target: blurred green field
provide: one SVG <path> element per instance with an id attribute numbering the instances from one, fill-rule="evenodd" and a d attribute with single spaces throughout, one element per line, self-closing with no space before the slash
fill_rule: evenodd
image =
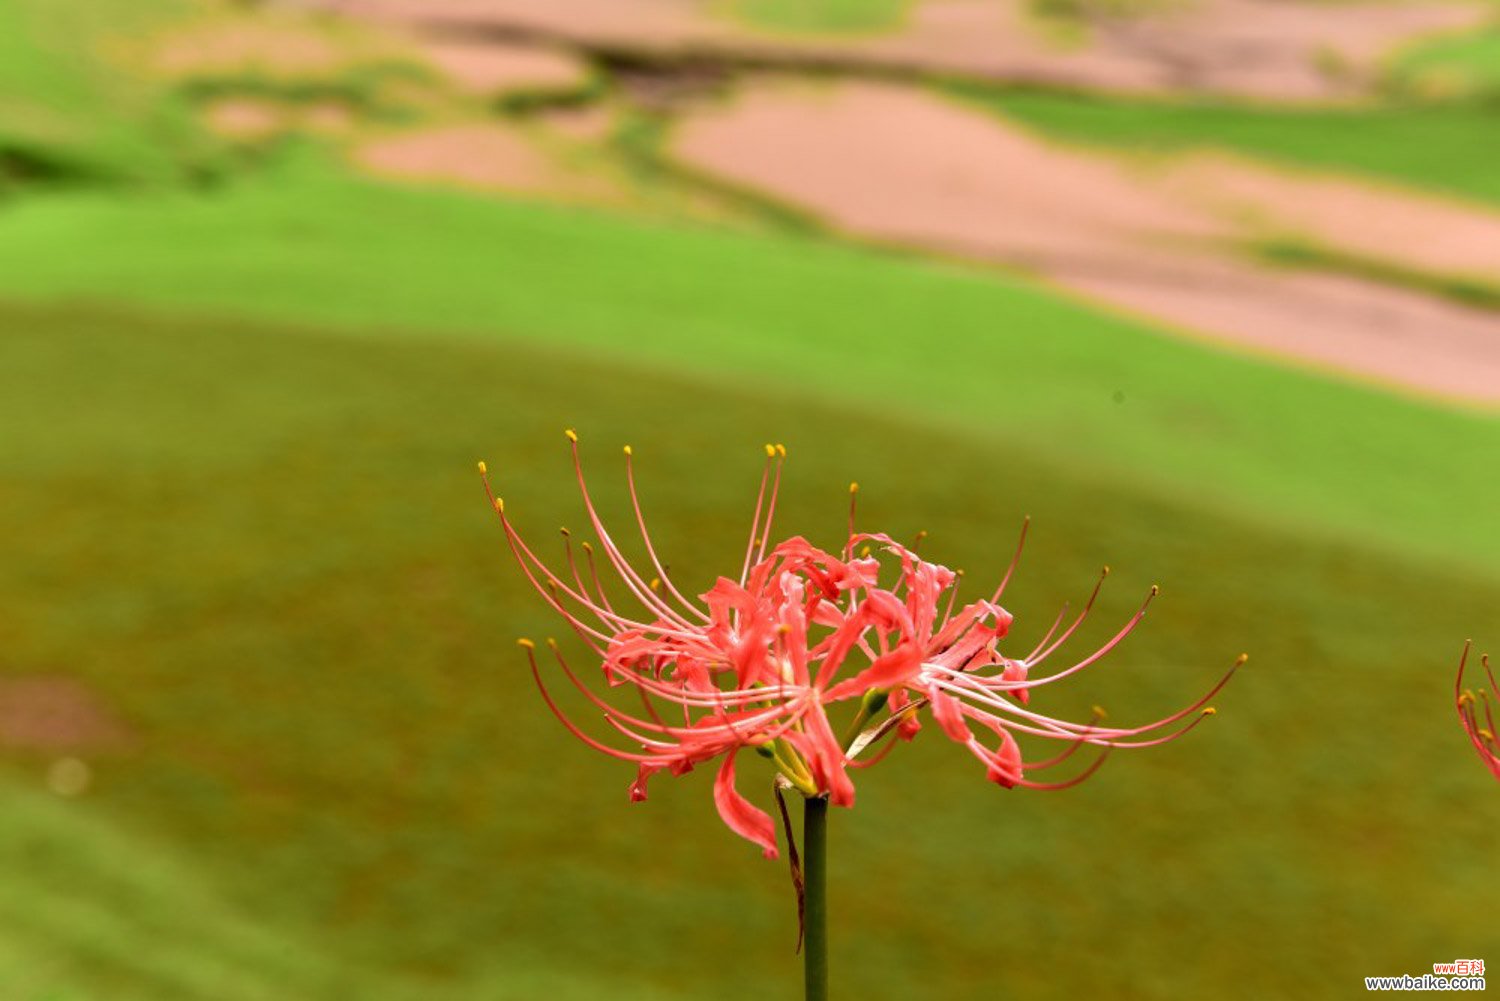
<path id="1" fill-rule="evenodd" d="M 169 184 L 203 173 L 210 168 L 214 152 L 192 128 L 185 106 L 163 99 L 154 85 L 123 69 L 139 59 L 133 41 L 192 9 L 194 0 L 155 0 L 140 4 L 106 0 L 59 4 L 27 0 L 0 2 L 0 198 L 19 185 L 98 183 Z"/>
<path id="2" fill-rule="evenodd" d="M 1006 281 L 796 241 L 644 227 L 618 218 L 312 180 L 187 199 L 45 199 L 11 207 L 0 225 L 5 294 L 33 298 L 0 317 L 0 415 L 0 503 L 12 532 L 3 587 L 7 674 L 64 670 L 92 683 L 142 737 L 139 751 L 97 759 L 98 788 L 82 802 L 39 803 L 41 759 L 9 754 L 6 863 L 23 868 L 36 906 L 0 916 L 24 997 L 564 997 L 760 997 L 796 981 L 785 873 L 719 827 L 703 776 L 658 784 L 648 805 L 625 804 L 626 771 L 576 745 L 541 709 L 511 641 L 552 628 L 509 564 L 471 469 L 486 456 L 521 522 L 540 538 L 576 517 L 560 427 L 581 429 L 606 502 L 619 502 L 618 445 L 635 444 L 655 530 L 690 585 L 705 587 L 733 555 L 766 437 L 793 447 L 785 530 L 834 537 L 848 480 L 861 480 L 867 522 L 903 534 L 932 529 L 934 554 L 983 578 L 998 572 L 1022 513 L 1037 517 L 1032 556 L 1014 593 L 1023 642 L 1107 560 L 1117 568 L 1094 641 L 1156 580 L 1167 590 L 1139 637 L 1048 708 L 1106 704 L 1121 720 L 1167 709 L 1200 691 L 1241 648 L 1256 659 L 1221 702 L 1221 716 L 1182 745 L 1116 759 L 1088 785 L 1055 797 L 989 787 L 966 754 L 931 736 L 863 777 L 859 807 L 835 817 L 835 964 L 850 997 L 1038 997 L 1323 996 L 1393 964 L 1400 971 L 1498 944 L 1476 913 L 1497 807 L 1452 718 L 1445 691 L 1461 639 L 1494 621 L 1496 525 L 1483 482 L 1500 447 L 1498 422 L 1261 365 L 1125 327 Z M 295 248 L 343 266 L 314 280 Z M 420 239 L 440 230 L 449 257 Z"/>
<path id="3" fill-rule="evenodd" d="M 668 227 L 599 214 L 345 181 L 316 167 L 205 195 L 56 197 L 16 205 L 0 224 L 0 294 L 38 299 L 103 298 L 332 324 L 357 332 L 386 327 L 507 342 L 573 345 L 616 359 L 746 387 L 856 404 L 995 444 L 1060 469 L 1087 468 L 1106 479 L 1170 495 L 1181 491 L 1250 519 L 1337 535 L 1389 549 L 1489 567 L 1500 551 L 1492 513 L 1482 505 L 1453 505 L 1449 497 L 1482 495 L 1500 439 L 1493 418 L 1403 401 L 1193 346 L 980 271 L 914 263 L 810 240 Z"/>
<path id="4" fill-rule="evenodd" d="M 1342 108 L 1293 108 L 1222 102 L 1181 102 L 955 86 L 949 88 L 956 94 L 1061 139 L 1155 155 L 1193 149 L 1229 151 L 1290 166 L 1349 173 L 1490 202 L 1500 201 L 1500 175 L 1491 166 L 1500 155 L 1500 114 L 1475 102 L 1408 103 Z"/>
<path id="5" fill-rule="evenodd" d="M 906 10 L 914 0 L 723 0 L 718 5 L 737 18 L 756 27 L 779 32 L 826 34 L 865 34 L 889 30 L 899 25 Z"/>
<path id="6" fill-rule="evenodd" d="M 1492 109 L 1500 95 L 1500 22 L 1477 31 L 1446 36 L 1413 46 L 1394 59 L 1389 71 L 1390 85 L 1396 90 L 1431 99 L 1459 99 L 1483 102 Z"/>
<path id="7" fill-rule="evenodd" d="M 829 542 L 842 530 L 849 480 L 861 481 L 861 521 L 902 536 L 929 529 L 928 553 L 985 581 L 1002 571 L 1023 514 L 1035 521 L 1011 606 L 1023 646 L 1109 562 L 1115 571 L 1080 653 L 1111 633 L 1153 581 L 1165 590 L 1142 629 L 1117 653 L 1041 703 L 1063 714 L 1103 703 L 1119 721 L 1155 716 L 1197 696 L 1242 649 L 1253 655 L 1209 724 L 1174 746 L 1116 757 L 1089 783 L 1057 796 L 998 790 L 966 753 L 931 732 L 861 777 L 858 807 L 833 815 L 833 963 L 839 996 L 877 999 L 1323 998 L 1357 990 L 1360 976 L 1412 972 L 1500 947 L 1486 908 L 1500 803 L 1454 720 L 1448 686 L 1465 636 L 1500 646 L 1499 417 L 1238 356 L 1077 305 L 1019 279 L 785 234 L 739 233 L 352 180 L 321 151 L 296 146 L 189 189 L 201 137 L 188 127 L 135 145 L 143 117 L 57 62 L 9 60 L 0 30 L 0 94 L 55 92 L 76 132 L 23 131 L 0 99 L 0 149 L 85 150 L 103 169 L 60 187 L 21 177 L 0 208 L 0 679 L 59 673 L 84 680 L 135 734 L 129 747 L 88 755 L 95 785 L 77 800 L 47 792 L 48 753 L 0 749 L 0 997 L 7 1001 L 624 999 L 790 997 L 799 973 L 787 872 L 722 828 L 705 774 L 655 782 L 648 804 L 625 802 L 632 771 L 578 746 L 544 710 L 512 641 L 558 630 L 512 566 L 472 468 L 485 457 L 519 524 L 545 548 L 559 525 L 581 523 L 561 428 L 578 427 L 598 498 L 624 515 L 619 446 L 632 443 L 654 535 L 686 587 L 701 591 L 736 562 L 766 439 L 792 449 L 781 529 Z M 1205 145 L 1495 199 L 1491 119 L 1474 105 L 1305 113 L 1008 93 L 993 106 L 1064 138 L 1159 150 Z M 770 774 L 744 761 L 741 786 L 764 803 Z M 130 4 L 79 7 L 129 17 Z"/>

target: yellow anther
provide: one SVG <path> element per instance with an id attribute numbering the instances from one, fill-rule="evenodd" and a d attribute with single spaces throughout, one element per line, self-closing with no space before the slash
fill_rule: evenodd
<path id="1" fill-rule="evenodd" d="M 776 453 L 776 449 L 773 444 L 767 443 L 764 447 L 767 458 L 773 458 Z"/>
<path id="2" fill-rule="evenodd" d="M 1152 597 L 1159 595 L 1161 589 L 1160 589 L 1159 585 L 1153 584 L 1150 589 L 1150 593 Z"/>
<path id="3" fill-rule="evenodd" d="M 497 512 L 504 513 L 504 500 L 500 497 L 496 497 L 494 500 L 494 507 Z"/>
<path id="4" fill-rule="evenodd" d="M 925 530 L 919 530 L 916 534 L 916 540 L 919 542 L 926 538 L 929 533 Z"/>
<path id="5" fill-rule="evenodd" d="M 533 650 L 535 648 L 535 644 L 531 639 L 522 637 L 517 640 L 517 644 L 529 650 Z"/>
<path id="6" fill-rule="evenodd" d="M 965 571 L 961 568 L 954 570 L 955 577 L 961 578 L 965 575 Z"/>
<path id="7" fill-rule="evenodd" d="M 623 448 L 623 453 L 628 457 L 633 455 L 633 451 L 631 446 L 627 444 Z"/>
<path id="8" fill-rule="evenodd" d="M 791 631 L 791 627 L 784 623 L 777 625 L 776 633 L 781 636 L 785 636 Z"/>
<path id="9" fill-rule="evenodd" d="M 1201 715 L 1204 716 L 1212 716 L 1217 714 L 1216 708 L 1211 706 L 1203 708 Z"/>
<path id="10" fill-rule="evenodd" d="M 861 548 L 860 555 L 862 558 L 869 557 L 871 553 L 871 547 L 868 545 L 866 545 Z"/>
<path id="11" fill-rule="evenodd" d="M 1489 655 L 1486 653 L 1481 655 L 1481 663 L 1482 667 L 1489 669 Z"/>
<path id="12" fill-rule="evenodd" d="M 570 533 L 569 529 L 565 526 L 560 527 L 560 534 L 565 538 L 570 537 Z"/>
<path id="13" fill-rule="evenodd" d="M 1248 661 L 1249 657 L 1248 653 L 1242 653 L 1236 660 L 1235 665 L 1236 667 L 1244 665 Z"/>
<path id="14" fill-rule="evenodd" d="M 483 461 L 480 461 L 477 463 L 478 471 L 483 475 L 487 474 L 487 464 Z"/>
<path id="15" fill-rule="evenodd" d="M 1476 731 L 1477 733 L 1486 740 L 1493 743 L 1495 739 L 1494 734 L 1487 729 L 1481 728 Z"/>
<path id="16" fill-rule="evenodd" d="M 775 447 L 778 455 L 784 459 L 787 455 L 787 450 L 784 444 L 777 443 Z"/>
<path id="17" fill-rule="evenodd" d="M 1465 691 L 1458 697 L 1457 704 L 1460 706 L 1465 706 L 1474 703 L 1474 697 L 1471 692 Z"/>
<path id="18" fill-rule="evenodd" d="M 1103 720 L 1108 718 L 1108 714 L 1104 708 L 1098 705 L 1094 705 L 1092 708 L 1092 712 L 1096 720 Z"/>
<path id="19" fill-rule="evenodd" d="M 592 553 L 593 549 L 592 544 L 588 541 L 584 541 L 581 543 L 581 547 L 585 553 Z"/>
<path id="20" fill-rule="evenodd" d="M 661 586 L 661 582 L 659 578 L 653 577 L 649 585 L 650 589 L 654 592 L 659 590 Z"/>
<path id="21" fill-rule="evenodd" d="M 1111 570 L 1110 565 L 1104 565 L 1102 569 L 1101 576 L 1106 577 L 1110 574 Z"/>
<path id="22" fill-rule="evenodd" d="M 555 638 L 549 636 L 546 641 L 548 647 L 554 650 L 554 651 L 558 649 L 558 644 Z"/>
<path id="23" fill-rule="evenodd" d="M 850 483 L 849 490 L 850 494 L 856 494 L 859 490 L 859 485 L 857 481 Z"/>
<path id="24" fill-rule="evenodd" d="M 565 435 L 570 441 L 576 444 L 579 440 L 576 431 L 570 428 L 565 430 Z"/>

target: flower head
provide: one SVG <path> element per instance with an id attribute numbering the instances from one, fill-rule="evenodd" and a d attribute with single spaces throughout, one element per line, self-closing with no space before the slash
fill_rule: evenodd
<path id="1" fill-rule="evenodd" d="M 987 597 L 959 603 L 960 573 L 930 561 L 884 534 L 855 531 L 856 484 L 851 484 L 848 532 L 839 552 L 826 551 L 797 536 L 769 544 L 786 449 L 769 445 L 739 576 L 721 578 L 694 601 L 674 585 L 650 538 L 635 486 L 632 449 L 624 448 L 630 500 L 650 570 L 634 565 L 617 547 L 592 502 L 580 463 L 577 434 L 568 431 L 578 483 L 598 546 L 582 542 L 580 559 L 566 530 L 563 568 L 554 571 L 520 536 L 499 498 L 489 492 L 510 547 L 530 582 L 594 654 L 607 692 L 631 688 L 638 709 L 599 694 L 568 664 L 554 641 L 547 643 L 562 675 L 598 709 L 614 740 L 592 735 L 563 713 L 546 685 L 531 640 L 521 640 L 547 705 L 576 737 L 599 751 L 638 765 L 630 799 L 645 800 L 648 779 L 662 771 L 680 775 L 705 762 L 720 760 L 714 800 L 727 826 L 776 856 L 773 820 L 736 789 L 736 755 L 746 747 L 771 760 L 783 784 L 847 807 L 856 799 L 851 772 L 870 765 L 919 732 L 924 708 L 940 731 L 984 764 L 987 778 L 1007 788 L 1063 789 L 1087 778 L 1113 749 L 1146 747 L 1176 739 L 1215 711 L 1206 705 L 1245 660 L 1242 656 L 1204 696 L 1173 714 L 1137 727 L 1106 726 L 1102 709 L 1084 723 L 1051 717 L 1031 707 L 1032 692 L 1086 669 L 1116 647 L 1140 623 L 1157 589 L 1104 645 L 1071 665 L 1051 670 L 1049 661 L 1087 619 L 1108 569 L 1077 616 L 1062 611 L 1039 643 L 1019 657 L 1007 642 L 1013 616 L 999 604 L 1020 557 L 1026 530 L 998 587 Z M 1046 756 L 1023 753 L 1022 742 L 1054 744 Z M 1083 767 L 1073 767 L 1074 754 L 1088 749 Z"/>
<path id="2" fill-rule="evenodd" d="M 1491 693 L 1500 693 L 1491 669 L 1488 655 L 1481 655 L 1481 665 L 1489 684 L 1489 689 L 1480 688 L 1477 692 L 1463 688 L 1464 677 L 1471 644 L 1466 642 L 1461 658 L 1455 684 L 1455 701 L 1459 717 L 1464 728 L 1481 759 L 1496 778 L 1500 780 L 1500 744 L 1497 740 L 1497 731 L 1491 708 Z"/>

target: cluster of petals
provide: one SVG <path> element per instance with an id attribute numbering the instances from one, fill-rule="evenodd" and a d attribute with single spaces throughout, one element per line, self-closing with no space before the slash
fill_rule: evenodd
<path id="1" fill-rule="evenodd" d="M 884 534 L 857 532 L 852 487 L 848 534 L 839 552 L 826 551 L 797 536 L 769 546 L 785 448 L 769 445 L 741 570 L 692 600 L 678 590 L 652 542 L 637 494 L 631 448 L 624 449 L 629 495 L 645 561 L 633 564 L 612 538 L 591 499 L 580 462 L 577 435 L 568 431 L 578 483 L 597 546 L 584 542 L 577 554 L 566 531 L 565 558 L 554 567 L 544 562 L 523 538 L 484 478 L 510 548 L 532 585 L 589 648 L 599 668 L 604 694 L 594 689 L 548 640 L 562 675 L 597 709 L 607 730 L 592 735 L 564 712 L 545 683 L 532 641 L 522 640 L 544 700 L 572 734 L 595 749 L 638 766 L 630 798 L 644 800 L 648 781 L 656 773 L 682 774 L 707 761 L 720 761 L 713 797 L 726 826 L 776 856 L 772 818 L 739 793 L 735 781 L 736 755 L 746 747 L 771 760 L 782 784 L 846 807 L 855 801 L 851 770 L 868 766 L 923 728 L 918 710 L 928 709 L 936 727 L 981 762 L 989 779 L 1005 787 L 1060 789 L 1089 777 L 1112 749 L 1153 746 L 1179 737 L 1215 711 L 1206 705 L 1245 660 L 1242 656 L 1203 697 L 1166 717 L 1135 727 L 1105 726 L 1101 709 L 1085 723 L 1053 718 L 1031 708 L 1032 692 L 1078 672 L 1104 657 L 1141 622 L 1151 598 L 1100 648 L 1060 670 L 1042 667 L 1086 619 L 1100 588 L 1071 620 L 1065 609 L 1024 657 L 1002 653 L 1013 618 L 999 603 L 1020 556 L 1020 544 L 1000 584 L 990 596 L 962 603 L 957 595 L 963 575 L 926 559 Z M 1019 738 L 1054 742 L 1054 751 L 1042 758 L 1024 756 Z M 1080 768 L 1067 763 L 1083 748 L 1091 749 Z M 1049 781 L 1037 777 L 1061 766 L 1066 777 Z M 837 727 L 829 710 L 846 717 Z M 610 697 L 628 689 L 630 700 Z"/>
<path id="2" fill-rule="evenodd" d="M 1500 780 L 1500 745 L 1497 741 L 1497 731 L 1491 708 L 1491 693 L 1500 693 L 1487 654 L 1481 657 L 1482 669 L 1489 683 L 1489 689 L 1470 690 L 1463 688 L 1470 646 L 1466 642 L 1455 683 L 1455 702 L 1460 720 L 1471 742 L 1482 760 L 1496 778 Z"/>

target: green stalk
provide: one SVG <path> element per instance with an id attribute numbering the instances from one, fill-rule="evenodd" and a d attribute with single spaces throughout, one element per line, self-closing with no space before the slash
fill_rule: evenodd
<path id="1" fill-rule="evenodd" d="M 805 1001 L 828 1001 L 826 879 L 826 839 L 828 796 L 820 795 L 804 799 L 803 859 L 805 887 L 805 938 L 804 943 Z"/>

